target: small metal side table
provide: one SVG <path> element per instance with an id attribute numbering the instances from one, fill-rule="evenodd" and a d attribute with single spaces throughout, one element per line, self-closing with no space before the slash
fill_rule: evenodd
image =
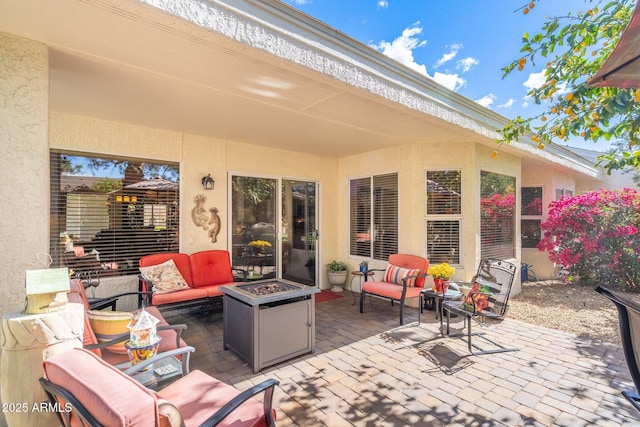
<path id="1" fill-rule="evenodd" d="M 370 270 L 365 272 L 357 271 L 352 271 L 351 273 L 352 275 L 350 283 L 350 290 L 352 293 L 353 301 L 352 305 L 355 305 L 356 299 L 355 294 L 353 290 L 353 282 L 356 277 L 360 278 L 359 279 L 359 288 L 358 292 L 361 297 L 363 278 L 365 282 L 368 281 L 368 278 L 373 276 L 375 272 Z"/>
<path id="2" fill-rule="evenodd" d="M 450 283 L 450 286 L 446 293 L 438 292 L 435 289 L 427 288 L 422 291 L 423 296 L 426 300 L 427 297 L 434 298 L 435 302 L 435 306 L 436 318 L 442 320 L 442 300 L 457 300 L 462 298 L 463 294 L 457 288 L 452 288 Z"/>
<path id="3" fill-rule="evenodd" d="M 138 372 L 130 376 L 139 382 L 147 388 L 155 390 L 166 385 L 176 380 L 184 375 L 182 367 L 182 362 L 173 356 L 166 357 L 154 362 L 149 368 L 148 370 Z M 131 367 L 131 362 L 124 362 L 114 366 L 123 371 Z M 182 357 L 186 357 L 184 354 Z"/>

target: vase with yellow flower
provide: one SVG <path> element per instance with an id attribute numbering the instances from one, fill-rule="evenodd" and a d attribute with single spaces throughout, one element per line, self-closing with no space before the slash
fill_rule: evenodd
<path id="1" fill-rule="evenodd" d="M 435 292 L 446 293 L 448 289 L 448 281 L 455 272 L 455 268 L 451 266 L 448 263 L 444 262 L 437 264 L 431 265 L 428 269 L 427 273 L 433 277 L 434 283 Z"/>
<path id="2" fill-rule="evenodd" d="M 251 255 L 263 255 L 267 253 L 272 246 L 270 242 L 263 240 L 254 240 L 248 243 L 249 250 Z"/>

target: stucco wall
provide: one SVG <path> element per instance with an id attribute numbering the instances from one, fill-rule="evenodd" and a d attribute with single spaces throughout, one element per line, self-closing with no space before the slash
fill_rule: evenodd
<path id="1" fill-rule="evenodd" d="M 558 171 L 552 168 L 524 168 L 522 176 L 522 186 L 541 186 L 543 190 L 542 198 L 543 212 L 542 220 L 545 221 L 548 216 L 548 207 L 551 202 L 555 200 L 555 194 L 556 188 L 564 188 L 570 190 L 575 191 L 575 177 Z M 532 265 L 537 277 L 542 280 L 554 279 L 555 275 L 555 271 L 554 264 L 550 261 L 546 252 L 528 248 L 529 249 L 522 249 L 522 262 Z"/>
<path id="2" fill-rule="evenodd" d="M 47 267 L 37 260 L 43 258 L 37 254 L 48 253 L 49 207 L 49 177 L 47 140 L 48 116 L 48 55 L 47 46 L 0 32 L 0 174 L 2 185 L 0 233 L 0 252 L 2 259 L 0 270 L 0 313 L 22 310 L 25 296 L 25 270 Z"/>
<path id="3" fill-rule="evenodd" d="M 307 154 L 285 151 L 216 139 L 82 117 L 52 111 L 50 141 L 52 148 L 104 154 L 180 162 L 181 172 L 180 186 L 181 192 L 180 251 L 190 253 L 210 249 L 228 249 L 228 207 L 229 195 L 227 191 L 230 173 L 318 181 L 320 188 L 320 233 L 321 265 L 338 256 L 336 251 L 339 233 L 334 232 L 338 228 L 337 211 L 338 199 L 336 195 L 337 177 L 337 160 Z M 191 221 L 191 211 L 195 205 L 193 200 L 198 193 L 206 196 L 205 209 L 216 207 L 222 223 L 222 228 L 215 243 L 209 236 L 208 231 L 198 227 Z M 210 173 L 216 182 L 213 191 L 203 191 L 200 178 Z"/>

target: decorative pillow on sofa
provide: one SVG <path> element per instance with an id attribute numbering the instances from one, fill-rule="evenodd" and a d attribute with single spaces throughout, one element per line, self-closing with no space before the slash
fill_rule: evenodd
<path id="1" fill-rule="evenodd" d="M 132 313 L 127 312 L 113 311 L 91 310 L 87 312 L 91 327 L 99 343 L 109 341 L 123 334 L 129 332 L 127 326 L 131 321 L 133 317 Z M 124 344 L 125 340 L 121 342 L 105 348 L 113 353 L 124 354 L 128 354 Z"/>
<path id="2" fill-rule="evenodd" d="M 157 265 L 139 268 L 144 278 L 152 283 L 152 290 L 154 294 L 162 294 L 174 292 L 186 289 L 190 289 L 177 267 L 173 259 L 170 259 L 165 262 Z"/>
<path id="3" fill-rule="evenodd" d="M 407 277 L 419 275 L 420 269 L 408 269 L 393 265 L 389 264 L 386 269 L 384 276 L 383 281 L 400 285 L 402 285 L 402 279 Z M 414 278 L 407 281 L 407 287 L 415 287 L 415 278 Z"/>

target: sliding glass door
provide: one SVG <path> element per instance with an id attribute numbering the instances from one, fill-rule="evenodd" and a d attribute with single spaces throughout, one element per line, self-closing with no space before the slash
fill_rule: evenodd
<path id="1" fill-rule="evenodd" d="M 276 191 L 278 183 L 277 179 L 240 176 L 233 176 L 231 180 L 232 186 L 231 190 L 232 202 L 231 206 L 232 234 L 232 266 L 244 270 L 248 279 L 252 280 L 277 277 L 277 238 L 276 233 L 277 203 L 277 195 Z"/>
<path id="2" fill-rule="evenodd" d="M 282 278 L 314 286 L 317 282 L 317 243 L 318 237 L 317 226 L 316 201 L 317 183 L 304 181 L 282 180 L 282 231 L 283 235 L 282 242 Z"/>
<path id="3" fill-rule="evenodd" d="M 247 279 L 252 280 L 278 277 L 313 286 L 318 282 L 317 249 L 318 236 L 317 227 L 317 182 L 242 176 L 231 176 L 231 183 L 232 265 L 245 271 Z"/>

